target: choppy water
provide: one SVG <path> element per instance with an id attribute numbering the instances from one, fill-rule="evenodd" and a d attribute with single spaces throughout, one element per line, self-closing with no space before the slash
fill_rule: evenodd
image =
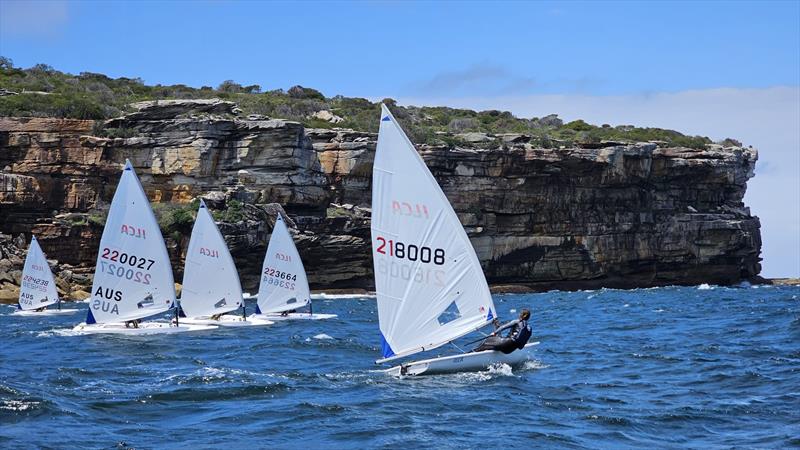
<path id="1" fill-rule="evenodd" d="M 0 305 L 0 448 L 353 448 L 376 447 L 428 448 L 635 447 L 783 447 L 800 445 L 800 287 L 712 288 L 677 288 L 497 296 L 496 305 L 503 319 L 511 319 L 514 310 L 529 304 L 533 310 L 534 339 L 540 341 L 536 361 L 519 370 L 501 367 L 486 372 L 397 380 L 374 371 L 373 360 L 379 355 L 376 309 L 373 298 L 316 301 L 315 311 L 339 313 L 340 320 L 284 323 L 273 326 L 143 337 L 95 336 L 64 336 L 51 330 L 69 327 L 84 317 L 27 318 L 10 316 L 12 308 Z"/>

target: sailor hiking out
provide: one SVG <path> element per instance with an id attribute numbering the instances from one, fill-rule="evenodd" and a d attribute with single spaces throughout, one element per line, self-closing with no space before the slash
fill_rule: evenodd
<path id="1" fill-rule="evenodd" d="M 481 343 L 478 347 L 472 351 L 476 352 L 491 350 L 499 351 L 505 354 L 509 354 L 519 349 L 523 349 L 532 335 L 532 331 L 528 321 L 531 312 L 527 309 L 522 309 L 518 318 L 501 326 L 497 319 L 494 320 L 495 331 Z M 506 337 L 502 337 L 498 334 L 506 329 L 510 329 Z"/>

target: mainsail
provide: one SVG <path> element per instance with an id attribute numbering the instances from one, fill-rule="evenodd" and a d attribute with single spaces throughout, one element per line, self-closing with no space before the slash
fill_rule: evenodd
<path id="1" fill-rule="evenodd" d="M 58 302 L 59 300 L 56 286 L 52 273 L 45 256 L 42 251 L 35 236 L 32 236 L 32 238 L 24 265 L 22 277 L 22 282 L 20 287 L 19 306 L 21 310 L 31 310 L 41 308 Z"/>
<path id="2" fill-rule="evenodd" d="M 374 267 L 383 356 L 381 362 L 436 348 L 484 326 L 496 316 L 492 298 L 478 258 L 456 214 L 433 176 L 386 106 L 383 105 L 373 172 L 371 229 Z"/>
<path id="3" fill-rule="evenodd" d="M 117 322 L 137 319 L 161 313 L 173 307 L 175 300 L 175 294 L 172 270 L 165 243 L 144 191 L 129 161 L 126 161 L 118 186 L 113 198 L 101 240 L 94 277 L 90 304 L 86 324 Z"/>
<path id="4" fill-rule="evenodd" d="M 304 267 L 293 240 L 280 213 L 277 218 L 267 249 L 262 268 L 257 304 L 257 313 L 261 314 L 281 312 L 305 306 L 310 300 L 310 291 Z"/>
<path id="5" fill-rule="evenodd" d="M 181 308 L 188 317 L 207 317 L 232 311 L 240 307 L 242 300 L 242 293 L 239 277 L 232 257 L 225 241 L 218 229 L 205 203 L 201 200 L 186 256 L 181 301 Z"/>

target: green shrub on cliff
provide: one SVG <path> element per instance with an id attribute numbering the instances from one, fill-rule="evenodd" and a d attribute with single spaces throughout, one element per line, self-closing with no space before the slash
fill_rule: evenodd
<path id="1" fill-rule="evenodd" d="M 102 213 L 89 213 L 87 219 L 89 224 L 96 226 L 101 228 L 104 227 L 107 219 L 107 211 Z"/>
<path id="2" fill-rule="evenodd" d="M 329 98 L 313 88 L 295 86 L 285 91 L 281 89 L 263 91 L 259 85 L 244 86 L 232 80 L 225 81 L 215 89 L 208 86 L 197 88 L 181 85 L 146 85 L 138 78 L 111 78 L 101 74 L 84 72 L 78 75 L 63 73 L 43 64 L 26 69 L 15 68 L 11 60 L 0 56 L 0 116 L 21 116 L 58 117 L 82 119 L 104 119 L 116 117 L 130 110 L 129 104 L 137 101 L 167 99 L 220 98 L 236 102 L 244 115 L 255 114 L 298 121 L 308 127 L 321 128 L 350 128 L 361 131 L 377 132 L 380 103 L 361 98 L 337 96 Z M 531 136 L 531 141 L 546 147 L 569 146 L 575 144 L 595 144 L 604 140 L 623 141 L 662 141 L 670 145 L 700 148 L 712 142 L 707 137 L 687 136 L 675 131 L 651 128 L 596 126 L 579 119 L 565 124 L 554 116 L 537 119 L 518 118 L 508 111 L 491 110 L 478 112 L 470 110 L 445 107 L 399 107 L 393 99 L 385 100 L 414 142 L 422 144 L 460 144 L 455 137 L 445 137 L 447 133 L 480 132 L 491 134 L 520 133 Z M 310 116 L 323 109 L 344 119 L 336 124 Z M 100 132 L 104 137 L 129 137 L 128 130 L 110 129 Z"/>
<path id="3" fill-rule="evenodd" d="M 196 212 L 199 206 L 199 200 L 194 200 L 188 204 L 162 203 L 151 203 L 152 208 L 157 220 L 163 236 L 171 235 L 176 232 L 181 234 L 188 235 L 191 231 L 195 220 Z"/>
<path id="4" fill-rule="evenodd" d="M 217 222 L 236 223 L 242 221 L 245 217 L 242 203 L 236 200 L 229 200 L 226 205 L 226 209 L 217 211 L 212 211 L 212 215 Z"/>

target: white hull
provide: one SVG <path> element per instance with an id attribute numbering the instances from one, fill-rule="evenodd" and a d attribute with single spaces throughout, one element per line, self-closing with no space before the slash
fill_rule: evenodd
<path id="1" fill-rule="evenodd" d="M 337 318 L 337 314 L 321 314 L 313 313 L 315 314 L 301 313 L 290 313 L 286 315 L 282 315 L 279 313 L 269 313 L 267 314 L 255 314 L 248 317 L 248 321 L 252 318 L 259 318 L 271 321 L 303 320 L 320 320 Z"/>
<path id="2" fill-rule="evenodd" d="M 507 354 L 493 350 L 469 353 L 410 362 L 405 364 L 387 369 L 385 373 L 392 376 L 411 376 L 441 374 L 478 371 L 484 370 L 495 364 L 506 364 L 513 367 L 532 359 L 532 348 L 540 342 L 534 342 L 526 345 L 523 349 Z"/>
<path id="3" fill-rule="evenodd" d="M 217 320 L 209 318 L 179 318 L 179 324 L 200 325 L 208 325 L 228 327 L 261 326 L 272 325 L 274 322 L 259 316 L 254 317 L 253 314 L 245 319 L 240 315 L 223 315 Z"/>
<path id="4" fill-rule="evenodd" d="M 177 327 L 171 323 L 165 322 L 141 322 L 138 328 L 127 328 L 124 323 L 114 323 L 88 324 L 82 323 L 73 328 L 73 331 L 83 334 L 113 334 L 136 335 L 143 335 L 169 333 L 175 333 L 193 331 L 201 331 L 214 329 L 218 327 L 207 325 L 191 325 L 182 323 Z"/>
<path id="5" fill-rule="evenodd" d="M 18 310 L 13 313 L 14 315 L 32 317 L 49 316 L 53 316 L 68 315 L 73 314 L 79 311 L 78 309 L 45 309 L 44 311 L 38 312 L 34 310 Z"/>

